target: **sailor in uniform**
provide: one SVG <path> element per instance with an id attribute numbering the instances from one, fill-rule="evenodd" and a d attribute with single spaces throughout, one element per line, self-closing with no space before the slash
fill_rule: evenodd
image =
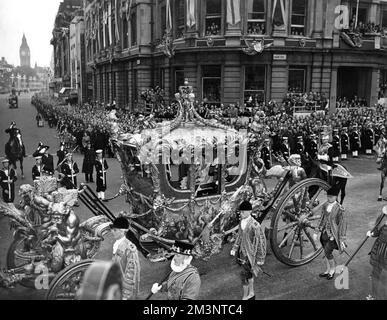
<path id="1" fill-rule="evenodd" d="M 373 146 L 375 145 L 375 135 L 370 123 L 368 123 L 366 128 L 364 131 L 364 145 L 365 151 L 367 155 L 372 155 Z"/>
<path id="2" fill-rule="evenodd" d="M 65 162 L 63 163 L 61 167 L 62 183 L 65 187 L 65 188 L 69 190 L 78 188 L 77 187 L 77 174 L 79 173 L 79 169 L 77 163 L 73 161 L 73 157 L 72 153 L 67 153 Z"/>
<path id="3" fill-rule="evenodd" d="M 347 127 L 343 127 L 341 135 L 341 160 L 347 160 L 349 149 L 350 151 L 349 136 L 347 130 L 348 130 Z"/>
<path id="4" fill-rule="evenodd" d="M 354 124 L 352 134 L 351 132 L 350 142 L 352 153 L 353 158 L 358 158 L 359 154 L 360 149 L 361 151 L 361 146 L 360 135 L 358 131 L 358 126 Z"/>
<path id="5" fill-rule="evenodd" d="M 17 181 L 17 177 L 16 173 L 14 169 L 10 167 L 10 164 L 9 159 L 6 159 L 2 160 L 3 167 L 0 171 L 0 179 L 2 190 L 2 197 L 4 202 L 7 203 L 13 203 L 13 202 L 15 198 L 15 182 Z"/>
<path id="6" fill-rule="evenodd" d="M 41 179 L 40 178 L 43 174 L 44 170 L 44 166 L 42 163 L 42 156 L 37 156 L 36 158 L 35 156 L 36 164 L 33 166 L 32 171 L 32 179 L 33 181 L 37 180 Z"/>
<path id="7" fill-rule="evenodd" d="M 100 200 L 105 200 L 105 192 L 107 188 L 107 174 L 106 170 L 108 170 L 108 165 L 106 161 L 103 157 L 103 150 L 96 150 L 97 158 L 94 165 L 96 170 L 96 184 L 97 188 L 96 191 Z"/>
<path id="8" fill-rule="evenodd" d="M 339 131 L 338 129 L 334 129 L 333 132 L 332 141 L 333 153 L 332 158 L 333 156 L 333 162 L 334 162 L 338 163 L 341 152 L 341 140 L 339 135 Z"/>
<path id="9" fill-rule="evenodd" d="M 191 265 L 193 259 L 192 252 L 194 246 L 189 243 L 181 241 L 175 241 L 175 243 L 172 247 L 171 250 L 174 256 L 171 262 L 171 267 L 172 271 L 168 278 L 168 280 L 161 284 L 154 283 L 152 287 L 151 292 L 155 294 L 160 291 L 167 292 L 168 300 L 197 300 L 200 294 L 201 282 L 200 276 L 197 268 Z"/>

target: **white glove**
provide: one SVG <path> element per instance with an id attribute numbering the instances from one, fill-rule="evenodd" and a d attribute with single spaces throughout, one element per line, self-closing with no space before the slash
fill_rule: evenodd
<path id="1" fill-rule="evenodd" d="M 372 237 L 373 235 L 374 234 L 370 231 L 368 231 L 366 235 L 368 237 Z"/>
<path id="2" fill-rule="evenodd" d="M 151 290 L 152 294 L 155 294 L 159 292 L 162 288 L 162 286 L 157 283 L 154 283 Z"/>
<path id="3" fill-rule="evenodd" d="M 230 254 L 231 256 L 235 256 L 236 252 L 235 250 L 231 250 Z"/>

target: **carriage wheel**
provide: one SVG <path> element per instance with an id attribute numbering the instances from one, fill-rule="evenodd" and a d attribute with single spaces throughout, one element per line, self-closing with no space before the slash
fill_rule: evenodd
<path id="1" fill-rule="evenodd" d="M 18 237 L 13 240 L 7 252 L 7 269 L 14 269 L 22 267 L 32 263 L 33 258 L 37 256 L 37 253 L 26 252 L 24 249 L 25 245 L 25 237 Z M 35 288 L 34 280 L 28 279 L 24 279 L 18 283 L 25 287 L 31 288 Z"/>
<path id="2" fill-rule="evenodd" d="M 296 267 L 304 265 L 310 262 L 320 255 L 322 248 L 319 239 L 319 234 L 316 239 L 313 234 L 318 232 L 317 228 L 321 215 L 322 204 L 326 201 L 326 192 L 331 186 L 326 182 L 319 179 L 307 179 L 292 187 L 286 195 L 280 201 L 272 218 L 271 223 L 270 243 L 274 254 L 278 260 L 287 265 Z"/>
<path id="3" fill-rule="evenodd" d="M 83 278 L 87 269 L 96 261 L 94 260 L 84 260 L 74 264 L 67 267 L 55 276 L 55 278 L 50 282 L 50 286 L 48 291 L 46 294 L 46 300 L 75 300 L 77 296 L 77 293 L 81 286 Z"/>

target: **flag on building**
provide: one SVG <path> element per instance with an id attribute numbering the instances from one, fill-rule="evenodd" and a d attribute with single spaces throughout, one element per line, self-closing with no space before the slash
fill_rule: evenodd
<path id="1" fill-rule="evenodd" d="M 231 25 L 235 25 L 237 24 L 241 21 L 240 6 L 240 0 L 227 0 L 227 23 Z"/>
<path id="2" fill-rule="evenodd" d="M 131 19 L 131 11 L 133 0 L 126 0 L 126 6 L 125 8 L 127 21 L 130 21 Z"/>
<path id="3" fill-rule="evenodd" d="M 109 44 L 111 45 L 113 43 L 112 34 L 112 7 L 111 2 L 109 2 L 108 7 L 108 20 L 109 36 Z"/>
<path id="4" fill-rule="evenodd" d="M 166 30 L 167 34 L 171 33 L 172 31 L 172 20 L 171 7 L 170 0 L 166 0 Z"/>
<path id="5" fill-rule="evenodd" d="M 187 16 L 187 25 L 189 28 L 193 28 L 196 24 L 196 19 L 195 15 L 196 7 L 196 0 L 186 0 Z"/>

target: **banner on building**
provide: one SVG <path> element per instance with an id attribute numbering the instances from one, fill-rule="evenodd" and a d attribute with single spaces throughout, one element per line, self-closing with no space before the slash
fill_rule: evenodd
<path id="1" fill-rule="evenodd" d="M 109 44 L 111 45 L 113 43 L 112 34 L 112 7 L 111 2 L 109 2 L 108 7 L 108 21 L 109 37 Z"/>
<path id="2" fill-rule="evenodd" d="M 287 14 L 286 5 L 284 1 L 285 0 L 274 0 L 273 8 L 273 12 L 272 16 L 274 27 L 285 27 L 287 24 Z"/>
<path id="3" fill-rule="evenodd" d="M 131 9 L 133 4 L 133 0 L 126 0 L 126 4 L 125 8 L 127 21 L 130 21 L 131 19 Z"/>
<path id="4" fill-rule="evenodd" d="M 121 8 L 121 0 L 115 0 L 115 27 L 116 41 L 119 41 L 120 39 L 120 35 L 119 20 Z"/>
<path id="5" fill-rule="evenodd" d="M 167 34 L 170 34 L 172 31 L 172 22 L 171 5 L 170 0 L 166 0 L 166 30 Z"/>
<path id="6" fill-rule="evenodd" d="M 187 16 L 187 24 L 188 28 L 193 28 L 196 24 L 196 19 L 195 15 L 196 7 L 196 0 L 186 0 Z"/>
<path id="7" fill-rule="evenodd" d="M 241 19 L 240 6 L 240 0 L 227 0 L 227 23 L 231 25 L 235 25 L 239 23 L 240 23 Z"/>

